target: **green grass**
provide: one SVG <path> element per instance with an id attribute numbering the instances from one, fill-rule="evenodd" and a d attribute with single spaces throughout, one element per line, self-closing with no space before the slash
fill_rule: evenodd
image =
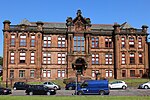
<path id="1" fill-rule="evenodd" d="M 129 79 L 120 79 L 124 81 L 128 84 L 129 87 L 138 87 L 139 85 L 140 84 L 150 81 L 150 79 L 146 79 L 136 78 L 133 78 Z M 65 87 L 65 84 L 64 84 L 62 79 L 59 79 L 55 80 L 50 80 L 56 83 L 62 87 Z M 28 84 L 41 84 L 44 82 L 28 82 Z M 5 82 L 3 85 L 1 81 L 0 80 L 0 85 L 4 86 L 5 88 Z M 109 82 L 115 81 L 115 79 L 110 79 Z M 9 87 L 12 87 L 10 85 L 9 83 Z"/>
<path id="2" fill-rule="evenodd" d="M 64 85 L 63 80 L 50 80 L 53 82 L 61 86 L 61 87 L 65 87 L 65 83 Z M 28 82 L 28 84 L 43 84 L 45 82 Z"/>
<path id="3" fill-rule="evenodd" d="M 150 95 L 149 97 L 147 96 L 56 96 L 58 97 L 54 96 L 0 96 L 0 100 L 150 100 Z"/>
<path id="4" fill-rule="evenodd" d="M 145 79 L 137 78 L 134 78 L 130 79 L 120 79 L 126 82 L 129 87 L 138 87 L 139 85 L 140 84 L 150 81 L 150 79 Z M 113 80 L 109 80 L 109 82 L 115 81 L 114 78 Z"/>
<path id="5" fill-rule="evenodd" d="M 126 79 L 124 80 L 128 85 L 129 86 L 134 87 L 138 87 L 139 85 L 140 84 L 150 81 L 149 79 Z"/>

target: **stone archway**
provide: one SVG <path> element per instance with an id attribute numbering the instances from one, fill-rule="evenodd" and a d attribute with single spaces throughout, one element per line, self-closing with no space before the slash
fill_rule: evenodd
<path id="1" fill-rule="evenodd" d="M 72 68 L 78 72 L 78 73 L 83 74 L 83 71 L 86 70 L 87 66 L 87 64 L 85 60 L 86 59 L 81 58 L 77 58 L 79 59 L 76 59 L 74 63 L 72 64 Z"/>

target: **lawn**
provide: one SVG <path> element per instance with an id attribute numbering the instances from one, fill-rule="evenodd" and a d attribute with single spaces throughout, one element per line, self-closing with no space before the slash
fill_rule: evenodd
<path id="1" fill-rule="evenodd" d="M 0 100 L 150 100 L 150 95 L 149 97 L 147 96 L 56 96 L 58 97 L 54 96 L 0 96 Z"/>
<path id="2" fill-rule="evenodd" d="M 139 85 L 140 84 L 150 81 L 150 79 L 134 78 L 130 79 L 120 79 L 126 82 L 129 88 L 130 87 L 138 87 Z M 51 80 L 56 83 L 62 87 L 65 87 L 65 84 L 64 84 L 62 79 L 59 79 L 55 80 Z M 44 82 L 28 82 L 28 84 L 41 84 Z M 5 88 L 5 82 L 3 85 L 0 80 L 0 85 L 4 86 Z M 115 79 L 110 79 L 109 82 L 115 81 Z M 9 83 L 9 87 L 12 87 L 10 85 Z"/>
<path id="3" fill-rule="evenodd" d="M 126 82 L 129 88 L 130 87 L 138 87 L 139 85 L 140 84 L 150 81 L 150 79 L 138 78 L 134 78 L 130 79 L 120 79 Z M 109 80 L 109 82 L 115 81 L 115 79 L 111 79 L 113 80 Z"/>

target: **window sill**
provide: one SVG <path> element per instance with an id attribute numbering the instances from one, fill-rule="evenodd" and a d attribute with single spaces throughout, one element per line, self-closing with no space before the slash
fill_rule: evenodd
<path id="1" fill-rule="evenodd" d="M 21 64 L 28 64 L 26 63 L 18 63 Z"/>
<path id="2" fill-rule="evenodd" d="M 98 64 L 91 64 L 94 65 L 100 65 Z"/>
<path id="3" fill-rule="evenodd" d="M 138 65 L 145 65 L 143 63 L 139 63 Z"/>
<path id="4" fill-rule="evenodd" d="M 8 63 L 14 65 L 16 63 Z"/>

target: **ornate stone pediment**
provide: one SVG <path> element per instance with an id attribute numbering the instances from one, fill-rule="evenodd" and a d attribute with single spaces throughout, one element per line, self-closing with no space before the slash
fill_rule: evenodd
<path id="1" fill-rule="evenodd" d="M 66 21 L 67 28 L 68 26 L 68 31 L 75 32 L 85 32 L 90 31 L 91 25 L 91 23 L 90 18 L 82 18 L 84 17 L 80 14 L 82 14 L 81 10 L 78 10 L 77 13 L 77 17 L 76 18 L 72 20 L 71 16 L 70 18 L 69 16 Z"/>

